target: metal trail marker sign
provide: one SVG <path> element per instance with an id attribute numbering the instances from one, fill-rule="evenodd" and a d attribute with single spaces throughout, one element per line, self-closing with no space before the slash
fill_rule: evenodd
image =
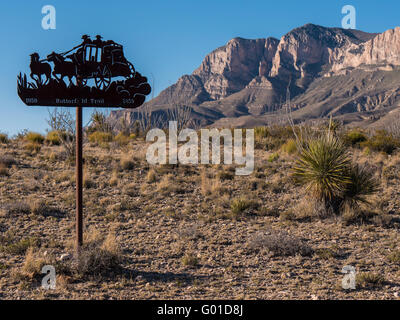
<path id="1" fill-rule="evenodd" d="M 76 248 L 78 255 L 83 242 L 83 208 L 82 185 L 83 180 L 82 151 L 82 107 L 111 108 L 136 108 L 142 105 L 151 90 L 146 78 L 136 71 L 132 63 L 125 58 L 122 45 L 118 44 L 111 40 L 103 41 L 101 36 L 97 35 L 94 41 L 87 35 L 83 35 L 81 43 L 65 53 L 50 53 L 46 59 L 41 60 L 38 53 L 31 54 L 29 78 L 21 73 L 17 76 L 17 88 L 19 97 L 27 106 L 49 106 L 76 107 Z"/>

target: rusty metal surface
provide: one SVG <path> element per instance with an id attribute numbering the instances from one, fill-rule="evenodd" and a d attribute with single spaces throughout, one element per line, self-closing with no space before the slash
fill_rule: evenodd
<path id="1" fill-rule="evenodd" d="M 82 194 L 83 178 L 83 170 L 82 147 L 82 107 L 78 106 L 76 109 L 76 249 L 78 255 L 83 242 L 83 198 Z"/>

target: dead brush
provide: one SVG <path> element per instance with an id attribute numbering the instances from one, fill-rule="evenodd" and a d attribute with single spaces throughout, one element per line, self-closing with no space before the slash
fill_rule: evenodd
<path id="1" fill-rule="evenodd" d="M 123 261 L 122 253 L 116 239 L 115 234 L 111 233 L 103 240 L 98 239 L 95 238 L 85 243 L 84 244 L 81 250 L 80 255 L 74 270 L 78 276 L 105 275 L 119 270 Z"/>
<path id="2" fill-rule="evenodd" d="M 309 256 L 313 253 L 313 249 L 305 243 L 300 239 L 289 234 L 285 231 L 278 231 L 271 229 L 264 231 L 255 235 L 250 241 L 248 245 L 249 249 L 254 250 L 258 252 L 265 249 L 273 254 L 277 256 L 294 256 L 298 254 L 302 256 Z"/>

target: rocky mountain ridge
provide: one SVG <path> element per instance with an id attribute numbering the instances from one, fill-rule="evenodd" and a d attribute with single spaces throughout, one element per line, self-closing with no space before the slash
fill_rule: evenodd
<path id="1" fill-rule="evenodd" d="M 270 38 L 251 40 L 252 39 L 235 38 L 207 55 L 199 67 L 190 75 L 184 75 L 173 85 L 162 91 L 159 96 L 146 103 L 147 107 L 160 112 L 174 105 L 187 105 L 193 107 L 193 117 L 197 118 L 202 125 L 216 125 L 251 126 L 270 122 L 283 107 L 288 87 L 294 108 L 294 117 L 300 120 L 323 117 L 330 115 L 343 117 L 344 114 L 351 114 L 350 118 L 354 118 L 354 113 L 373 112 L 384 109 L 389 111 L 398 106 L 400 98 L 398 89 L 400 82 L 399 68 L 400 64 L 400 27 L 379 34 L 339 28 L 329 28 L 311 24 L 307 24 L 289 32 L 280 39 Z M 113 112 L 113 117 L 123 116 L 132 122 L 137 118 L 137 111 L 120 112 Z"/>

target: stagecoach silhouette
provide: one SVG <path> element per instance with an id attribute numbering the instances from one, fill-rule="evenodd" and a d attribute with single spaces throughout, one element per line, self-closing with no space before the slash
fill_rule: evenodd
<path id="1" fill-rule="evenodd" d="M 102 90 L 108 89 L 114 77 L 123 77 L 127 79 L 135 77 L 135 69 L 132 63 L 125 58 L 123 50 L 123 46 L 113 41 L 102 41 L 100 36 L 96 36 L 96 40 L 93 41 L 86 35 L 82 37 L 83 43 L 66 52 L 60 54 L 53 52 L 45 59 L 39 61 L 39 55 L 35 53 L 31 57 L 31 78 L 37 80 L 34 76 L 35 74 L 40 80 L 43 73 L 46 77 L 45 83 L 49 81 L 50 65 L 44 61 L 54 62 L 54 69 L 52 74 L 57 81 L 62 81 L 65 76 L 69 78 L 70 84 L 75 76 L 76 84 L 84 87 L 89 79 L 93 79 L 97 89 Z"/>

